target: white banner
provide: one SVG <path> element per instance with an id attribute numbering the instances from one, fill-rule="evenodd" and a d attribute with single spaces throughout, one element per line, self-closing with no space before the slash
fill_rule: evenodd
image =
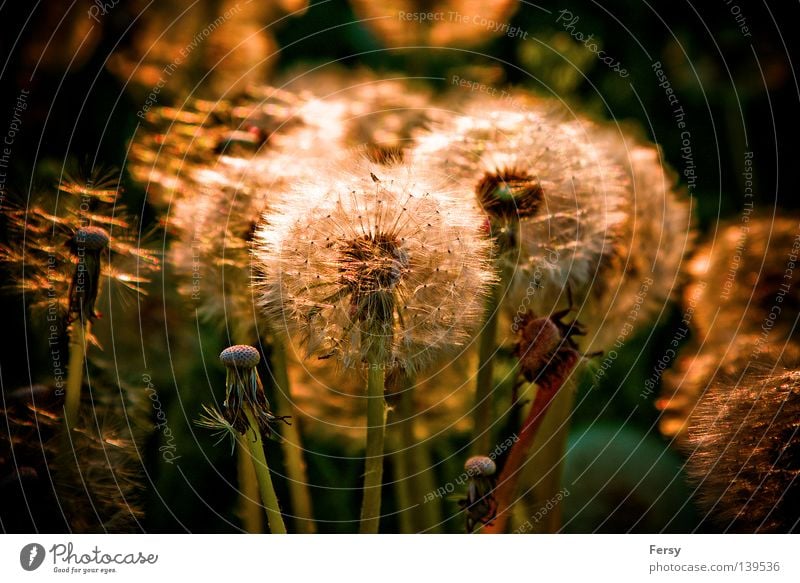
<path id="1" fill-rule="evenodd" d="M 285 536 L 251 535 L 32 535 L 0 536 L 0 582 L 61 580 L 122 582 L 165 581 L 209 581 L 232 582 L 297 581 L 407 583 L 463 580 L 487 582 L 496 581 L 536 582 L 573 580 L 583 576 L 592 581 L 634 582 L 675 580 L 698 581 L 800 581 L 797 553 L 799 539 L 789 536 L 767 535 L 533 535 L 529 536 L 433 535 L 418 536 L 300 535 Z"/>

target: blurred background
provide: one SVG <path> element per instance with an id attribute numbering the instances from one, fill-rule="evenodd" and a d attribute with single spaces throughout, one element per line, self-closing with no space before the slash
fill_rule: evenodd
<path id="1" fill-rule="evenodd" d="M 34 192 L 53 188 L 66 170 L 101 167 L 122 168 L 123 202 L 158 246 L 166 236 L 143 188 L 126 173 L 129 142 L 143 120 L 138 114 L 147 105 L 181 105 L 189 97 L 233 99 L 253 83 L 280 82 L 306 70 L 340 68 L 419 78 L 436 94 L 451 89 L 455 76 L 513 92 L 515 87 L 557 97 L 599 118 L 633 122 L 658 145 L 691 194 L 701 239 L 712 236 L 721 220 L 738 215 L 745 205 L 745 180 L 752 180 L 755 209 L 768 215 L 799 207 L 793 168 L 799 86 L 791 61 L 796 35 L 792 29 L 800 12 L 796 3 L 652 3 L 633 1 L 530 3 L 507 0 L 438 0 L 208 1 L 157 3 L 125 0 L 119 2 L 5 3 L 0 7 L 0 135 L 5 135 L 3 196 L 26 200 Z M 143 512 L 131 529 L 149 532 L 236 532 L 235 458 L 193 425 L 201 404 L 224 388 L 224 373 L 215 360 L 226 339 L 215 327 L 197 322 L 156 278 L 138 305 L 139 322 L 130 322 L 131 332 L 101 338 L 111 380 L 144 391 L 142 371 L 147 371 L 170 425 L 169 443 L 162 431 L 151 432 L 138 451 L 145 486 L 137 496 Z M 658 389 L 643 402 L 642 389 L 679 325 L 682 309 L 677 305 L 627 345 L 600 383 L 582 387 L 574 414 L 565 482 L 572 484 L 563 508 L 566 532 L 660 532 L 714 531 L 694 505 L 682 474 L 684 459 L 659 430 Z M 320 532 L 353 532 L 360 461 L 346 456 L 338 443 L 310 436 L 308 463 Z M 18 295 L 0 296 L 3 311 L 2 388 L 4 395 L 31 384 L 47 382 L 47 356 L 41 334 Z M 46 486 L 22 489 L 10 473 L 8 452 L 0 452 L 0 525 L 5 532 L 63 531 L 69 528 Z M 469 25 L 447 18 L 422 23 L 405 21 L 396 15 L 423 11 L 468 16 Z M 461 458 L 447 459 L 437 467 L 437 482 L 444 483 L 460 474 Z M 165 444 L 181 459 L 180 465 L 164 461 Z M 441 446 L 441 455 L 463 445 L 457 437 Z M 449 533 L 462 531 L 462 523 L 453 519 L 444 526 Z M 752 151 L 752 176 L 744 176 L 745 160 Z M 670 104 L 665 79 L 677 100 Z M 384 530 L 397 529 L 389 516 Z M 677 103 L 686 117 L 674 116 Z"/>

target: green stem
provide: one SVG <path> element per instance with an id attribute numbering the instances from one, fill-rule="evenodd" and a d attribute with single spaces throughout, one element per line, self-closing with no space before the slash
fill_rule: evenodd
<path id="1" fill-rule="evenodd" d="M 367 437 L 363 499 L 361 511 L 361 519 L 360 532 L 364 534 L 373 534 L 378 532 L 380 516 L 383 461 L 386 415 L 386 408 L 384 394 L 385 373 L 384 369 L 385 363 L 383 359 L 375 357 L 375 353 L 382 354 L 382 350 L 371 350 L 368 359 L 367 414 Z"/>
<path id="2" fill-rule="evenodd" d="M 425 494 L 434 492 L 437 488 L 436 478 L 432 464 L 431 441 L 427 440 L 417 443 L 413 451 L 412 459 L 416 468 L 423 468 L 423 471 L 415 472 L 414 490 L 417 494 L 422 493 L 422 501 L 420 505 L 422 532 L 435 534 L 442 532 L 442 524 L 443 520 L 441 504 L 433 500 L 425 501 Z"/>
<path id="3" fill-rule="evenodd" d="M 262 501 L 264 505 L 270 531 L 274 534 L 286 534 L 286 528 L 281 514 L 278 500 L 272 482 L 263 447 L 262 439 L 259 427 L 253 413 L 246 405 L 244 411 L 247 417 L 250 427 L 243 438 L 250 451 L 252 461 L 258 481 Z"/>
<path id="4" fill-rule="evenodd" d="M 398 517 L 401 534 L 410 534 L 418 532 L 414 522 L 414 515 L 411 508 L 413 504 L 409 478 L 408 452 L 401 434 L 402 430 L 396 426 L 391 433 L 391 460 L 394 471 L 394 488 L 397 505 Z"/>
<path id="5" fill-rule="evenodd" d="M 276 403 L 276 411 L 278 415 L 292 415 L 292 423 L 288 425 L 283 424 L 280 429 L 284 437 L 282 447 L 284 453 L 288 483 L 297 532 L 309 534 L 316 532 L 309 489 L 306 465 L 303 456 L 302 440 L 298 418 L 289 397 L 289 386 L 285 345 L 277 339 L 272 345 L 271 362 L 273 375 L 277 386 L 274 392 Z"/>
<path id="6" fill-rule="evenodd" d="M 66 385 L 65 406 L 65 423 L 72 428 L 77 422 L 80 404 L 86 353 L 86 344 L 90 329 L 90 321 L 81 318 L 72 323 L 70 336 L 68 373 Z"/>
<path id="7" fill-rule="evenodd" d="M 409 481 L 411 496 L 411 506 L 417 503 L 413 509 L 414 521 L 416 532 L 425 532 L 434 533 L 440 530 L 439 526 L 442 520 L 440 507 L 436 504 L 425 501 L 425 494 L 436 489 L 431 467 L 431 463 L 427 441 L 417 442 L 414 430 L 416 410 L 414 404 L 413 384 L 407 375 L 403 375 L 403 385 L 401 390 L 398 408 L 398 418 L 400 444 L 399 448 L 405 455 L 405 465 L 407 473 L 399 477 Z"/>
<path id="8" fill-rule="evenodd" d="M 258 479 L 253 465 L 250 461 L 250 453 L 240 439 L 237 444 L 237 466 L 238 484 L 240 492 L 238 513 L 245 531 L 249 533 L 261 533 L 263 529 L 263 516 L 260 505 L 257 501 L 259 496 L 259 488 Z"/>
<path id="9" fill-rule="evenodd" d="M 474 455 L 484 455 L 491 450 L 492 438 L 491 430 L 493 409 L 494 369 L 494 356 L 497 349 L 497 342 L 498 308 L 503 287 L 499 283 L 494 286 L 490 295 L 486 298 L 484 324 L 479 337 L 479 355 L 475 401 L 473 412 L 473 432 L 472 451 Z"/>

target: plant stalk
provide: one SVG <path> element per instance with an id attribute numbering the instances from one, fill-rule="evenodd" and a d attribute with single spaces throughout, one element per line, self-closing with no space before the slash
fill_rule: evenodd
<path id="1" fill-rule="evenodd" d="M 363 499 L 361 511 L 360 534 L 374 534 L 378 532 L 380 516 L 384 445 L 386 417 L 386 407 L 384 395 L 385 373 L 384 369 L 385 363 L 382 358 L 376 357 L 375 353 L 382 354 L 383 350 L 371 350 L 368 358 L 367 415 L 367 437 Z"/>
<path id="2" fill-rule="evenodd" d="M 522 472 L 521 483 L 531 489 L 523 496 L 521 505 L 529 510 L 525 520 L 557 496 L 562 484 L 563 462 L 570 426 L 570 420 L 575 397 L 575 390 L 570 379 L 569 385 L 558 391 L 549 408 L 531 449 L 532 453 Z M 531 533 L 557 533 L 561 526 L 562 504 L 557 504 L 537 523 L 532 526 Z"/>
<path id="3" fill-rule="evenodd" d="M 69 359 L 65 399 L 65 422 L 68 427 L 73 427 L 77 422 L 80 405 L 86 354 L 86 344 L 90 329 L 90 321 L 80 317 L 72 323 L 71 328 L 69 347 Z"/>
<path id="4" fill-rule="evenodd" d="M 238 513 L 245 531 L 254 534 L 263 532 L 263 516 L 260 505 L 257 501 L 260 496 L 258 479 L 253 465 L 250 461 L 250 452 L 242 440 L 238 440 L 237 447 L 237 465 L 238 485 L 240 491 Z"/>
<path id="5" fill-rule="evenodd" d="M 405 457 L 405 463 L 406 473 L 398 477 L 408 481 L 411 501 L 409 505 L 412 514 L 416 532 L 427 532 L 432 533 L 439 532 L 442 520 L 440 507 L 436 504 L 425 502 L 425 494 L 435 490 L 434 480 L 431 475 L 432 471 L 428 449 L 429 441 L 417 442 L 414 430 L 416 410 L 414 404 L 413 384 L 408 376 L 404 373 L 398 407 L 399 447 Z"/>
<path id="6" fill-rule="evenodd" d="M 497 348 L 498 309 L 502 291 L 502 285 L 498 282 L 493 288 L 485 303 L 485 320 L 479 336 L 479 354 L 475 398 L 475 404 L 473 410 L 473 430 L 472 451 L 473 455 L 484 455 L 491 450 L 494 379 L 494 358 Z"/>
<path id="7" fill-rule="evenodd" d="M 539 382 L 535 397 L 527 417 L 518 435 L 519 439 L 512 447 L 498 479 L 494 494 L 498 513 L 494 521 L 479 531 L 483 533 L 504 533 L 510 518 L 519 481 L 540 427 L 550 406 L 572 372 L 580 361 L 581 357 L 576 351 L 565 351 L 556 367 L 556 372 Z"/>
<path id="8" fill-rule="evenodd" d="M 276 411 L 278 415 L 292 415 L 292 423 L 281 427 L 283 438 L 282 448 L 284 453 L 288 484 L 297 533 L 311 534 L 316 532 L 316 526 L 313 519 L 313 512 L 306 466 L 303 456 L 302 440 L 299 423 L 289 396 L 289 384 L 285 346 L 279 339 L 272 342 L 271 363 L 276 386 L 274 393 L 276 404 Z"/>
<path id="9" fill-rule="evenodd" d="M 264 451 L 262 438 L 259 427 L 254 415 L 248 405 L 243 408 L 250 426 L 243 438 L 251 454 L 251 458 L 257 478 L 262 501 L 264 505 L 270 531 L 274 534 L 286 534 L 286 528 L 281 514 L 278 500 L 272 482 Z"/>

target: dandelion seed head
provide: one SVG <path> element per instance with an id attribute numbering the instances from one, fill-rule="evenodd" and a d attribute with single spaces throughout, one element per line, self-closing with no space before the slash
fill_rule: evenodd
<path id="1" fill-rule="evenodd" d="M 415 163 L 429 165 L 448 174 L 466 197 L 474 198 L 486 214 L 497 242 L 501 267 L 513 273 L 511 294 L 518 299 L 523 297 L 530 281 L 535 277 L 540 290 L 534 299 L 534 312 L 545 313 L 552 308 L 552 302 L 568 284 L 576 294 L 585 291 L 591 283 L 598 266 L 612 247 L 611 242 L 626 216 L 622 208 L 624 181 L 620 167 L 588 147 L 576 124 L 565 120 L 552 105 L 543 102 L 525 111 L 499 108 L 455 117 L 420 135 L 413 153 Z"/>
<path id="2" fill-rule="evenodd" d="M 738 330 L 740 334 L 761 334 L 766 321 L 769 326 L 768 342 L 779 344 L 796 337 L 795 319 L 800 311 L 800 271 L 787 270 L 798 245 L 797 238 L 800 233 L 797 218 L 766 215 L 753 213 L 745 225 L 739 219 L 722 223 L 718 230 L 719 236 L 703 244 L 688 264 L 687 269 L 690 282 L 684 293 L 684 303 L 693 307 L 693 323 L 700 338 L 712 343 L 722 343 L 729 339 L 731 330 Z M 771 313 L 775 304 L 780 304 L 780 313 Z"/>
<path id="3" fill-rule="evenodd" d="M 750 533 L 761 532 L 783 533 L 796 531 L 800 521 L 800 450 L 800 373 L 793 363 L 756 360 L 739 369 L 737 375 L 713 383 L 701 397 L 688 422 L 688 473 L 699 489 L 699 502 L 725 530 Z"/>
<path id="4" fill-rule="evenodd" d="M 257 231 L 254 255 L 258 270 L 256 285 L 263 308 L 276 319 L 300 334 L 310 354 L 335 355 L 346 366 L 364 361 L 371 346 L 378 341 L 387 345 L 386 362 L 399 362 L 411 369 L 441 349 L 464 344 L 482 315 L 482 300 L 494 278 L 489 260 L 490 242 L 479 232 L 482 220 L 474 205 L 466 205 L 427 174 L 422 178 L 407 165 L 383 167 L 365 161 L 349 167 L 333 170 L 287 195 L 284 201 L 266 214 Z"/>
<path id="5" fill-rule="evenodd" d="M 0 249 L 0 261 L 8 267 L 12 275 L 11 291 L 24 292 L 29 299 L 31 308 L 37 311 L 49 311 L 48 318 L 59 316 L 65 320 L 80 314 L 94 318 L 94 303 L 101 280 L 107 280 L 120 290 L 144 293 L 142 285 L 148 282 L 146 274 L 158 268 L 159 258 L 131 235 L 130 220 L 124 207 L 116 202 L 117 188 L 111 174 L 99 172 L 84 180 L 67 178 L 57 187 L 64 195 L 56 197 L 46 192 L 34 194 L 26 204 L 9 199 L 2 209 L 2 216 L 11 235 L 9 245 Z"/>
<path id="6" fill-rule="evenodd" d="M 467 114 L 454 116 L 418 136 L 418 144 L 413 150 L 413 159 L 446 172 L 466 196 L 474 196 L 486 216 L 498 248 L 500 268 L 513 276 L 503 304 L 514 312 L 522 306 L 541 316 L 566 305 L 565 288 L 573 292 L 581 319 L 589 332 L 580 345 L 586 351 L 603 350 L 613 343 L 634 306 L 638 310 L 637 325 L 653 317 L 672 295 L 679 277 L 681 261 L 692 240 L 692 223 L 688 205 L 678 193 L 675 177 L 661 162 L 656 148 L 633 136 L 635 132 L 577 116 L 559 103 L 521 93 L 522 108 L 510 109 L 481 100 L 463 105 Z M 651 280 L 645 295 L 637 298 L 644 281 Z"/>

